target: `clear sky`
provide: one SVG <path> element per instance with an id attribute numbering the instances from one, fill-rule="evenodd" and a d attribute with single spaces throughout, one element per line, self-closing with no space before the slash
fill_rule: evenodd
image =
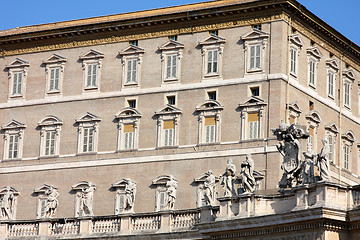
<path id="1" fill-rule="evenodd" d="M 99 16 L 135 11 L 177 5 L 200 2 L 205 0 L 133 0 L 129 1 L 123 0 L 28 0 L 2 0 L 0 19 L 0 30 L 30 25 L 69 20 Z M 359 26 L 360 20 L 360 16 L 359 12 L 360 6 L 360 0 L 297 0 L 308 9 L 355 43 L 360 45 L 360 30 Z"/>

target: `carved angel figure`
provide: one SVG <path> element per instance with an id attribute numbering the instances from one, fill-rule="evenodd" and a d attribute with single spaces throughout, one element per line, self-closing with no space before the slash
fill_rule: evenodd
<path id="1" fill-rule="evenodd" d="M 173 179 L 167 181 L 166 185 L 167 189 L 166 191 L 167 195 L 167 205 L 168 209 L 174 209 L 174 206 L 176 198 L 177 183 L 178 182 Z"/>
<path id="2" fill-rule="evenodd" d="M 204 183 L 204 191 L 203 200 L 205 201 L 206 205 L 213 205 L 214 200 L 215 196 L 215 188 L 216 178 L 211 170 L 209 170 L 206 174 L 207 176 Z"/>
<path id="3" fill-rule="evenodd" d="M 14 204 L 14 195 L 8 189 L 3 195 L 0 202 L 1 213 L 2 219 L 12 219 L 12 215 Z"/>
<path id="4" fill-rule="evenodd" d="M 136 183 L 135 183 L 130 180 L 129 179 L 128 183 L 125 188 L 125 194 L 124 205 L 124 209 L 127 211 L 129 211 L 133 209 L 135 200 L 136 192 Z"/>
<path id="5" fill-rule="evenodd" d="M 89 187 L 87 188 L 83 188 L 81 192 L 79 193 L 80 195 L 80 207 L 79 209 L 85 214 L 83 215 L 89 216 L 93 215 L 92 204 L 93 206 L 93 197 L 94 189 L 93 187 Z"/>
<path id="6" fill-rule="evenodd" d="M 224 196 L 230 196 L 235 195 L 235 192 L 233 184 L 233 180 L 235 176 L 236 170 L 236 168 L 234 164 L 233 163 L 232 159 L 228 159 L 227 164 L 227 168 L 226 166 L 225 173 L 221 176 L 221 184 L 223 187 L 225 191 L 224 194 Z"/>
<path id="7" fill-rule="evenodd" d="M 240 174 L 242 179 L 242 186 L 244 193 L 251 193 L 255 191 L 255 180 L 253 172 L 254 172 L 254 162 L 251 156 L 251 154 L 247 154 L 246 156 L 246 160 L 241 164 L 242 169 Z"/>
<path id="8" fill-rule="evenodd" d="M 44 193 L 47 195 L 47 201 L 45 209 L 45 217 L 52 218 L 55 214 L 56 210 L 58 206 L 58 199 L 57 199 L 59 195 L 58 191 L 55 188 L 51 187 Z"/>

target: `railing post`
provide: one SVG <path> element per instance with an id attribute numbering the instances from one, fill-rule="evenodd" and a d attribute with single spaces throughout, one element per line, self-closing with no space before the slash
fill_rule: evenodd
<path id="1" fill-rule="evenodd" d="M 0 225 L 0 237 L 7 237 L 8 233 L 8 223 L 6 222 L 1 222 Z"/>
<path id="2" fill-rule="evenodd" d="M 80 218 L 79 221 L 80 219 L 79 234 L 82 235 L 87 235 L 91 233 L 92 221 L 92 219 L 90 218 Z"/>
<path id="3" fill-rule="evenodd" d="M 40 220 L 39 223 L 38 235 L 46 236 L 50 235 L 51 231 L 51 224 L 49 220 L 50 219 L 43 219 L 45 220 Z"/>
<path id="4" fill-rule="evenodd" d="M 159 214 L 161 214 L 160 225 L 160 231 L 163 232 L 167 232 L 171 231 L 172 225 L 171 223 L 172 217 L 173 212 L 169 211 L 164 211 Z"/>
<path id="5" fill-rule="evenodd" d="M 120 233 L 123 234 L 130 234 L 132 229 L 132 221 L 131 216 L 127 215 L 123 215 L 125 216 L 121 216 L 120 223 Z"/>
<path id="6" fill-rule="evenodd" d="M 203 223 L 207 222 L 211 222 L 213 217 L 212 214 L 212 206 L 204 206 L 200 208 L 200 222 Z"/>
<path id="7" fill-rule="evenodd" d="M 308 187 L 304 185 L 293 188 L 295 189 L 296 205 L 293 211 L 300 210 L 308 209 L 309 205 L 308 200 Z"/>

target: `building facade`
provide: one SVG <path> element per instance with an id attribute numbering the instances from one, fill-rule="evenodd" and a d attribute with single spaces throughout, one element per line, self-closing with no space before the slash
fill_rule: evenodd
<path id="1" fill-rule="evenodd" d="M 351 202 L 356 194 L 360 171 L 360 84 L 360 48 L 310 12 L 294 0 L 261 1 L 239 0 L 222 0 L 130 13 L 11 29 L 0 32 L 0 80 L 0 122 L 2 135 L 0 173 L 2 204 L 2 235 L 8 237 L 46 235 L 100 237 L 96 234 L 112 232 L 109 236 L 123 238 L 150 234 L 154 238 L 189 238 L 198 239 L 208 236 L 218 239 L 253 237 L 248 239 L 266 239 L 259 233 L 253 233 L 245 228 L 233 236 L 225 235 L 240 230 L 234 226 L 245 221 L 231 208 L 231 214 L 225 214 L 226 206 L 241 202 L 241 180 L 235 180 L 237 201 L 225 199 L 220 179 L 226 167 L 226 161 L 231 158 L 239 173 L 246 154 L 253 156 L 256 174 L 256 194 L 287 199 L 286 208 L 275 207 L 270 211 L 253 211 L 266 217 L 270 227 L 272 213 L 279 225 L 286 224 L 285 215 L 296 205 L 302 191 L 325 191 L 329 188 L 336 188 L 338 197 L 344 192 L 346 207 L 340 211 L 349 211 L 358 204 Z M 281 165 L 283 160 L 276 147 L 277 141 L 271 130 L 281 123 L 305 125 L 309 138 L 301 142 L 305 152 L 307 143 L 316 154 L 320 152 L 322 138 L 327 138 L 330 146 L 329 158 L 333 185 L 315 186 L 285 194 L 275 195 L 282 175 Z M 209 169 L 216 178 L 210 209 L 204 198 L 204 185 Z M 320 239 L 331 227 L 323 223 L 321 233 L 315 231 L 314 236 Z M 287 225 L 288 230 L 281 232 L 268 232 L 278 239 L 292 228 Z M 350 222 L 336 218 L 337 225 L 348 226 Z M 256 214 L 245 218 L 256 223 Z M 306 224 L 306 212 L 299 222 Z M 176 225 L 180 231 L 172 231 Z"/>

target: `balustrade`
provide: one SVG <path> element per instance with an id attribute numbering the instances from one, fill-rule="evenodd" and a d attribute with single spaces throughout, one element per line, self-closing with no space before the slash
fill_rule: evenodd
<path id="1" fill-rule="evenodd" d="M 9 223 L 8 228 L 8 235 L 9 237 L 22 236 L 31 236 L 38 235 L 38 231 L 39 227 L 38 223 Z"/>

